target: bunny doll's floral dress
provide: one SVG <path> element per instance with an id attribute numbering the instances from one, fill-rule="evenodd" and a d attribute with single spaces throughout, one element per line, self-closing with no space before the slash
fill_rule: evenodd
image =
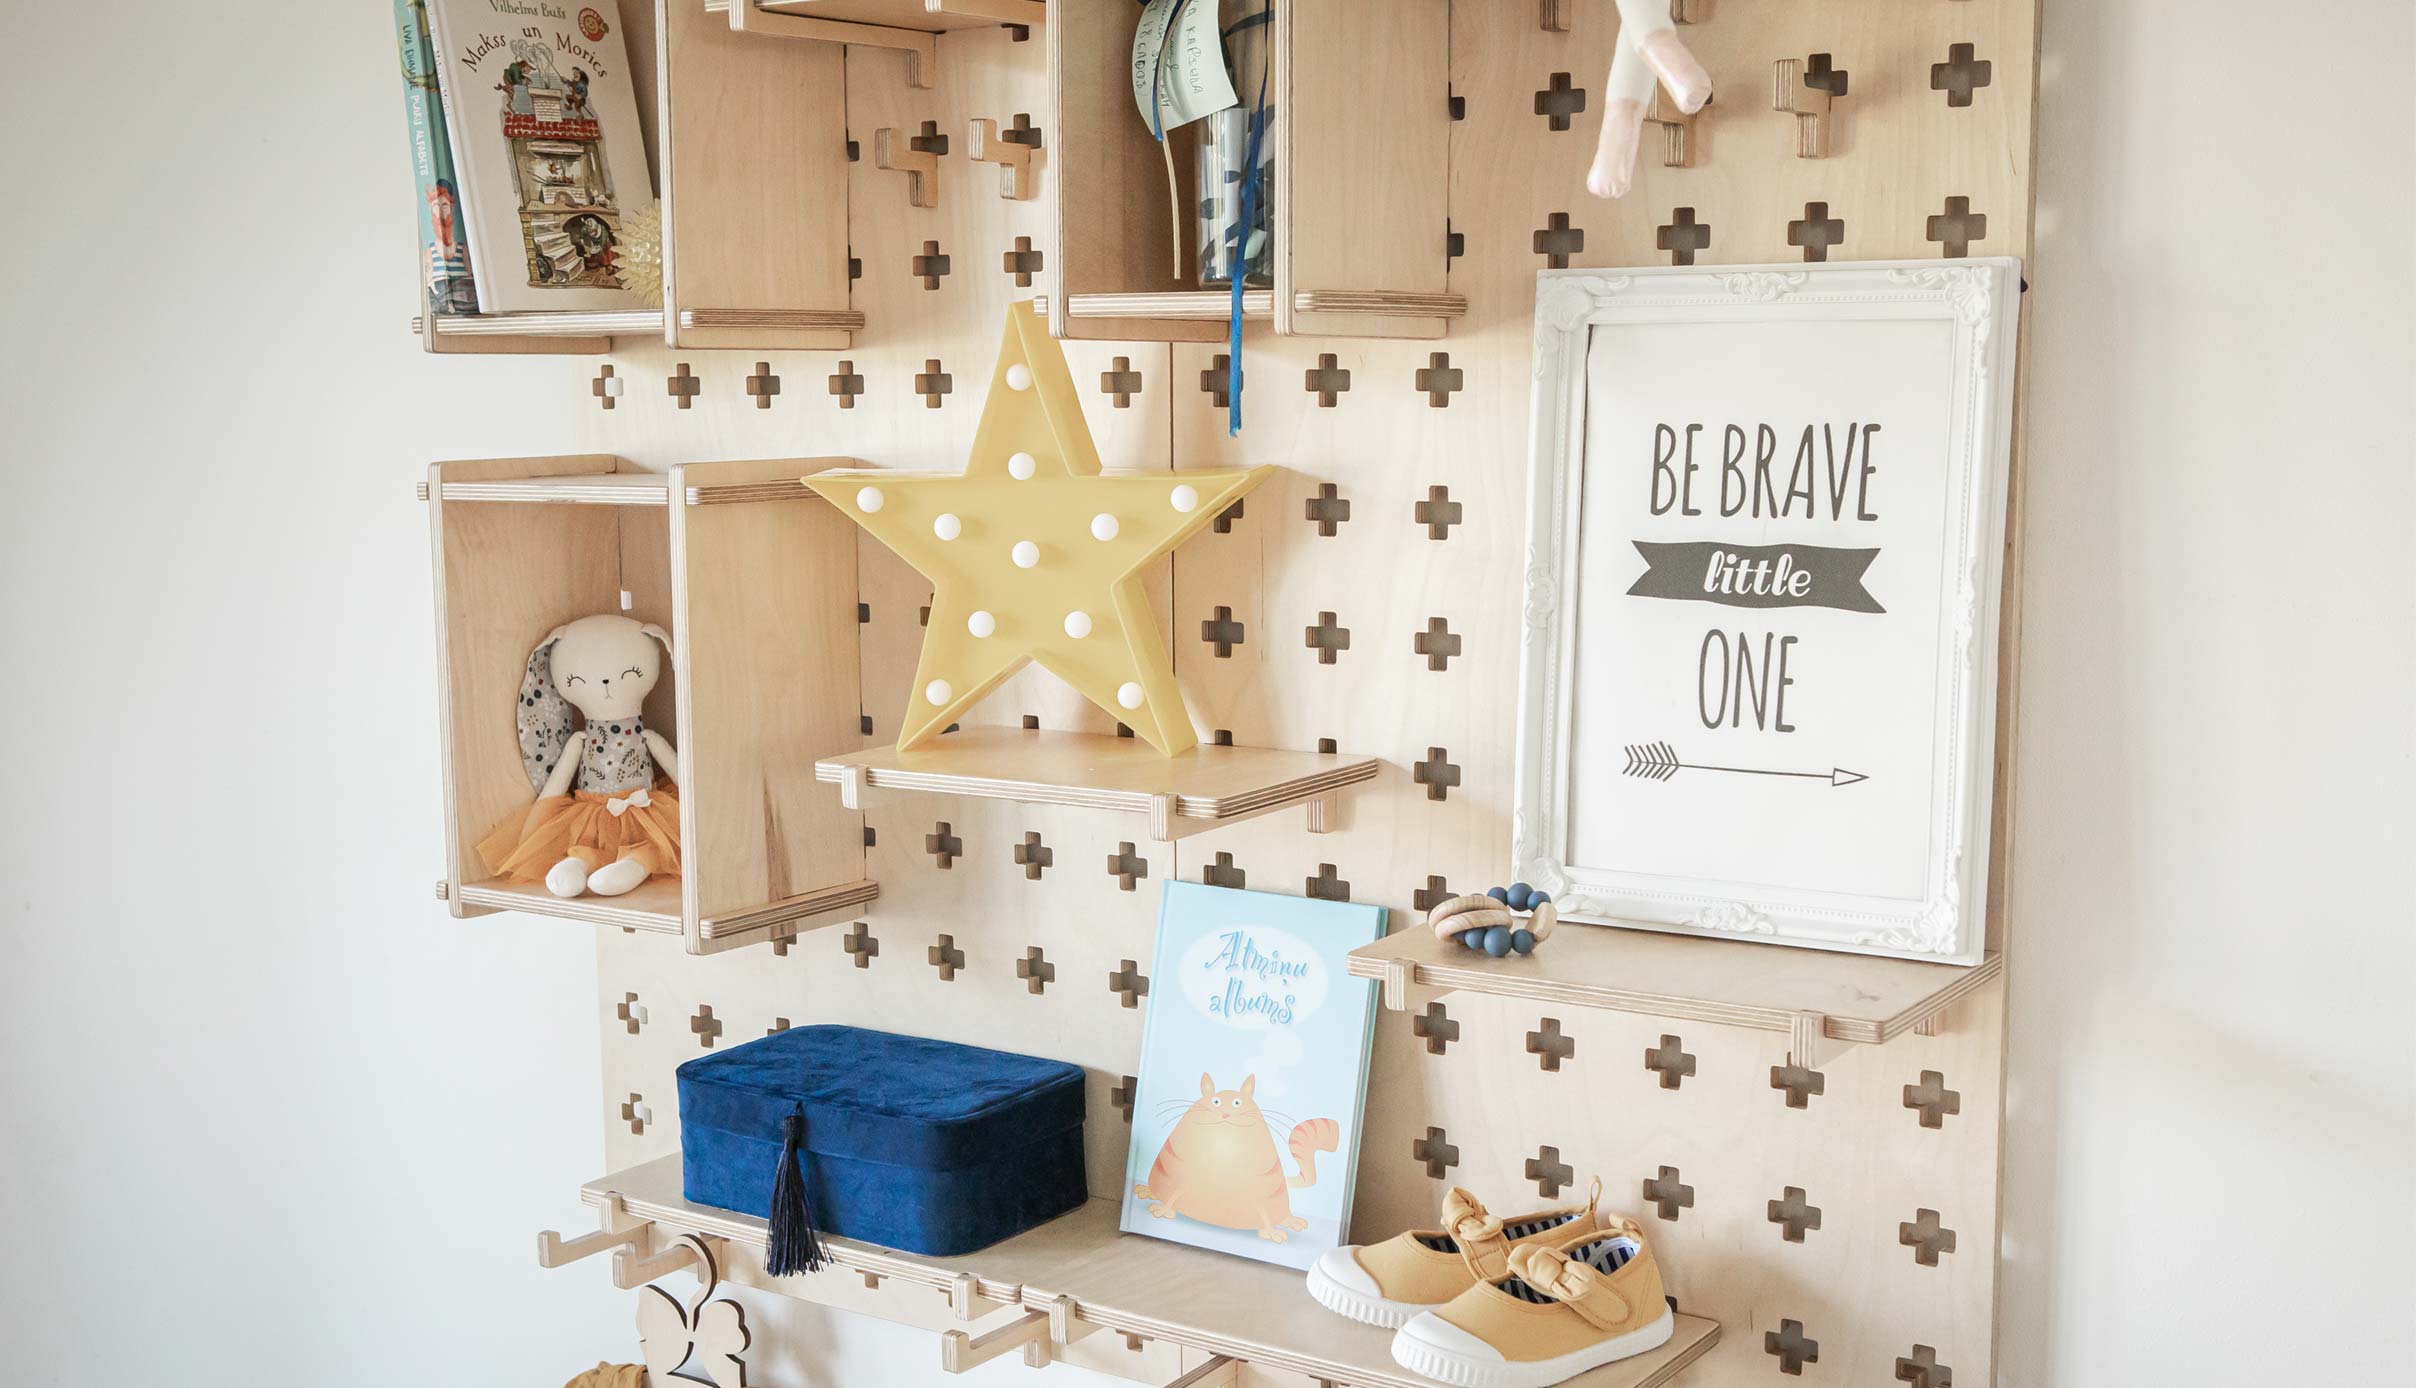
<path id="1" fill-rule="evenodd" d="M 477 846 L 491 874 L 522 882 L 543 882 L 550 868 L 566 858 L 578 858 L 591 870 L 633 856 L 644 862 L 650 875 L 679 876 L 681 868 L 680 813 L 675 783 L 659 775 L 644 740 L 642 719 L 631 718 L 591 725 L 572 793 L 539 798 L 519 820 L 506 822 Z"/>

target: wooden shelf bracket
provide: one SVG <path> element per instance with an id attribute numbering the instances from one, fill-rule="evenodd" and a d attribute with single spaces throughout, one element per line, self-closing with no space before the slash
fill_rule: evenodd
<path id="1" fill-rule="evenodd" d="M 906 54 L 909 85 L 921 89 L 933 88 L 936 78 L 936 35 L 931 32 L 782 13 L 767 7 L 763 0 L 704 0 L 707 12 L 726 12 L 733 31 L 774 37 L 890 48 Z"/>
<path id="2" fill-rule="evenodd" d="M 910 203 L 917 207 L 934 208 L 938 207 L 937 154 L 928 150 L 918 150 L 893 127 L 881 127 L 874 132 L 874 162 L 878 169 L 907 174 Z"/>
<path id="3" fill-rule="evenodd" d="M 952 1329 L 942 1333 L 941 1370 L 958 1375 L 1009 1352 L 1022 1350 L 1026 1364 L 1037 1368 L 1049 1362 L 1050 1314 L 1016 1307 L 1002 1312 L 985 1323 L 965 1330 Z"/>
<path id="4" fill-rule="evenodd" d="M 967 154 L 974 161 L 1001 165 L 1001 197 L 1010 200 L 1031 200 L 1035 195 L 1035 149 L 1030 145 L 1002 138 L 996 121 L 978 117 L 970 122 Z"/>
<path id="5" fill-rule="evenodd" d="M 633 1245 L 648 1236 L 653 1221 L 629 1215 L 621 1197 L 611 1194 L 598 1209 L 599 1228 L 596 1232 L 567 1239 L 554 1230 L 541 1230 L 538 1235 L 538 1261 L 541 1268 L 558 1268 L 600 1253 Z"/>

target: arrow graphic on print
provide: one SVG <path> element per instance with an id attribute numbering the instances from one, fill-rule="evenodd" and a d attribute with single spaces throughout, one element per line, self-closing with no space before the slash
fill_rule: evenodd
<path id="1" fill-rule="evenodd" d="M 1626 744 L 1625 775 L 1665 782 L 1682 769 L 1715 772 L 1821 780 L 1835 787 L 1850 785 L 1868 779 L 1864 774 L 1836 767 L 1826 771 L 1796 771 L 1682 762 L 1669 743 L 1660 741 L 1644 744 Z"/>

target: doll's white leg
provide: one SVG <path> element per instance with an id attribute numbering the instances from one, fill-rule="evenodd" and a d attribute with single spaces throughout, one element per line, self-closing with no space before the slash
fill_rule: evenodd
<path id="1" fill-rule="evenodd" d="M 1595 156 L 1587 176 L 1587 188 L 1597 197 L 1617 198 L 1629 191 L 1646 106 L 1652 96 L 1656 78 L 1632 43 L 1623 38 L 1617 45 L 1607 80 L 1603 122 Z"/>
<path id="2" fill-rule="evenodd" d="M 617 896 L 634 889 L 648 879 L 653 870 L 648 855 L 627 856 L 597 868 L 587 876 L 587 889 L 600 896 Z"/>
<path id="3" fill-rule="evenodd" d="M 560 898 L 575 898 L 588 890 L 592 879 L 588 865 L 577 857 L 566 857 L 551 868 L 546 874 L 545 883 L 549 892 Z"/>

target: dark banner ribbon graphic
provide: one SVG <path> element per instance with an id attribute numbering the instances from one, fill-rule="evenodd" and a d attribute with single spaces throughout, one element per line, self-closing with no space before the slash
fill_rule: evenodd
<path id="1" fill-rule="evenodd" d="M 1799 544 L 1737 546 L 1716 542 L 1663 543 L 1631 541 L 1649 566 L 1628 591 L 1629 596 L 1710 603 L 1743 608 L 1825 607 L 1844 611 L 1878 613 L 1886 611 L 1863 586 L 1863 576 L 1880 551 L 1875 548 L 1851 549 Z"/>

